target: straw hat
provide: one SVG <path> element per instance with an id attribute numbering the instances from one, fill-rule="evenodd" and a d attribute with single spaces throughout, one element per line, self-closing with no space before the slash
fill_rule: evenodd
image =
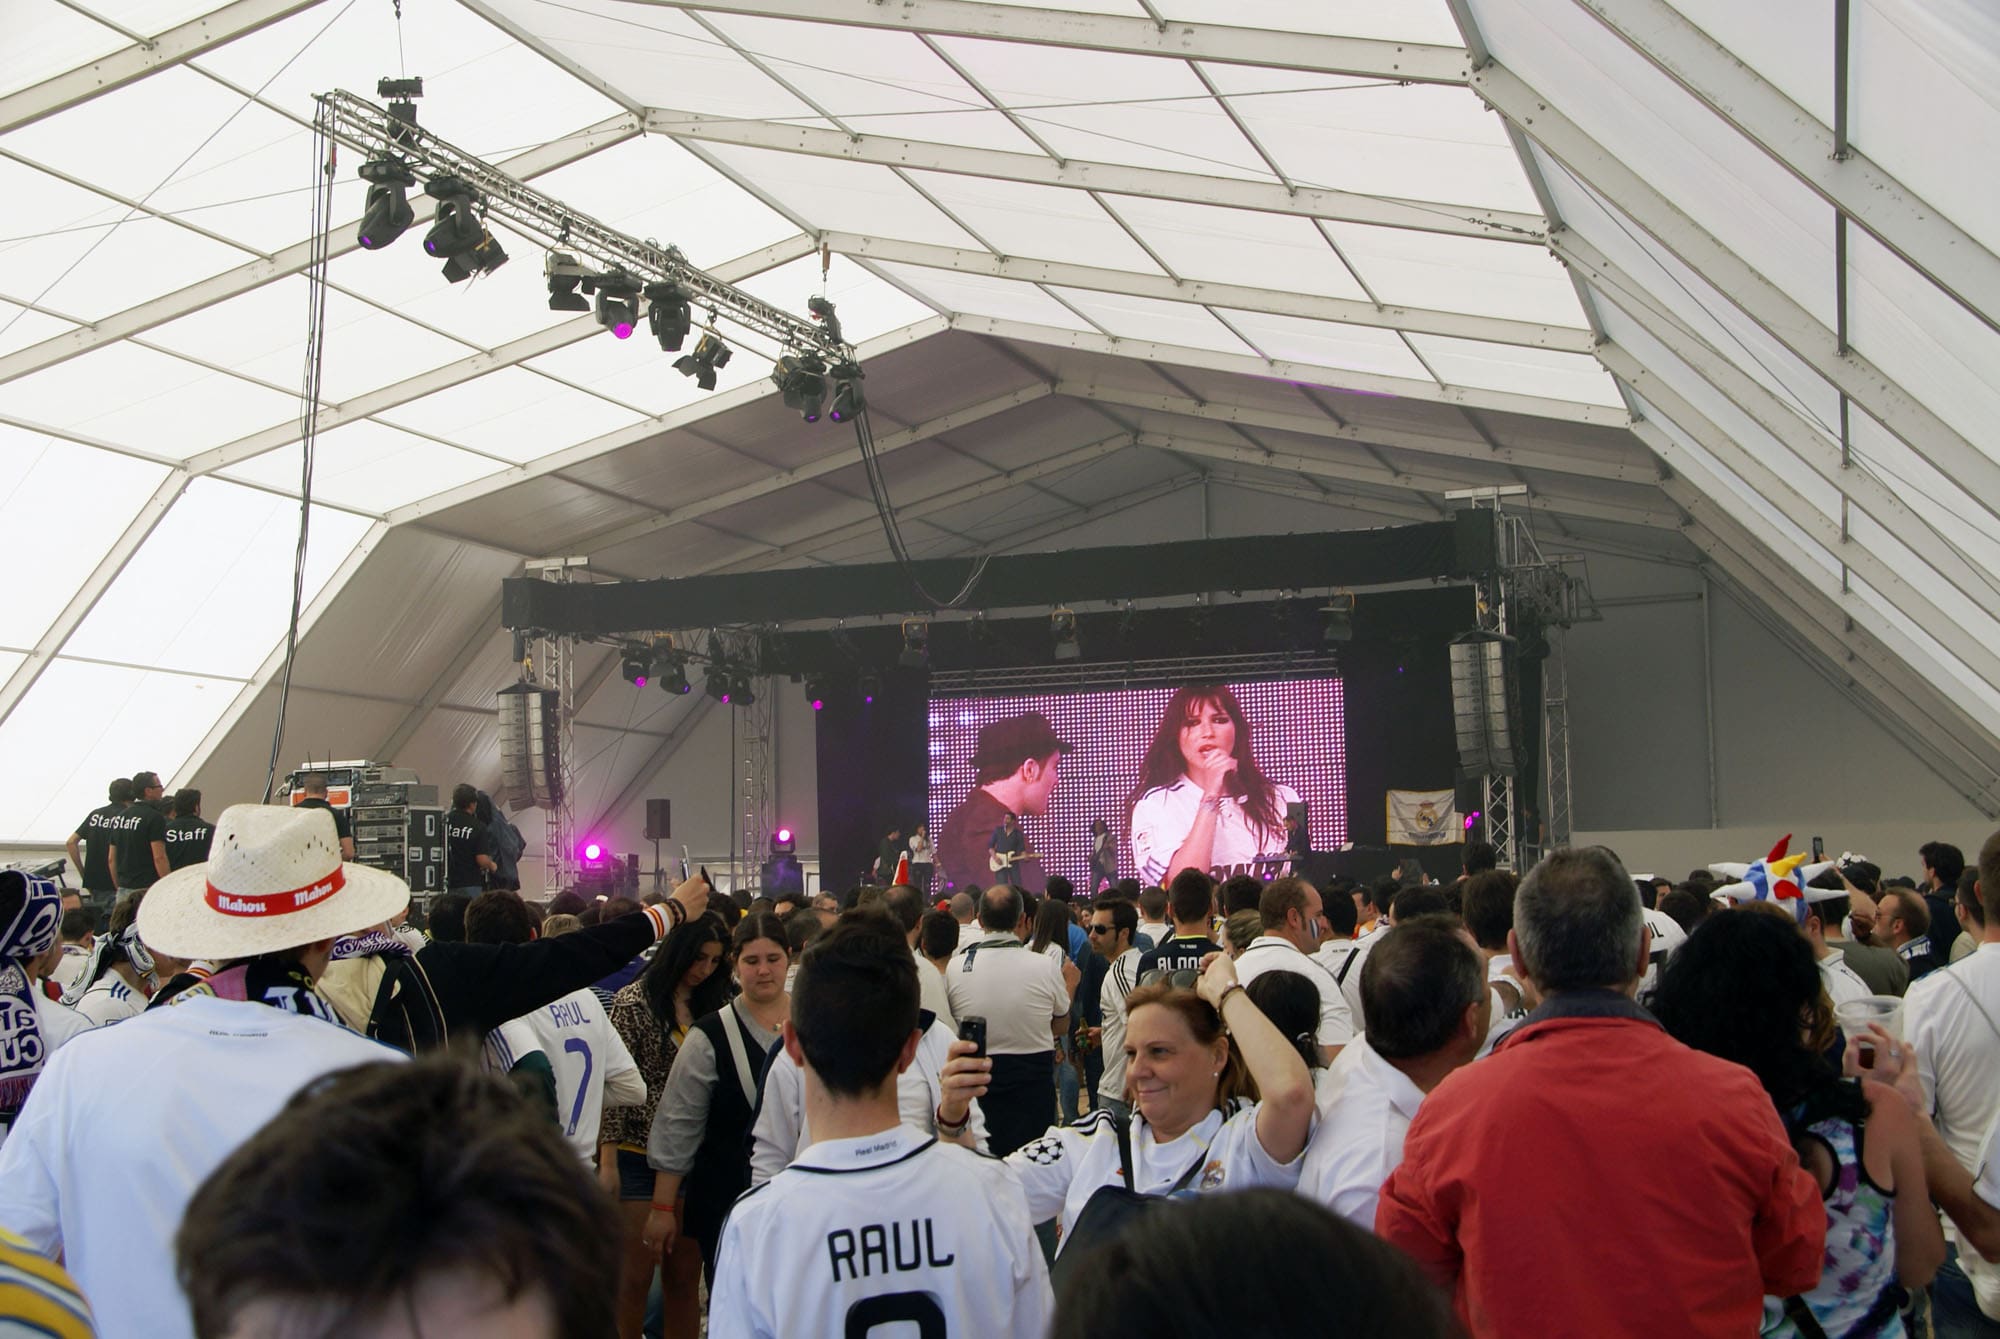
<path id="1" fill-rule="evenodd" d="M 223 811 L 213 834 L 210 860 L 171 872 L 152 885 L 140 906 L 136 925 L 143 942 L 158 952 L 185 959 L 232 960 L 293 948 L 352 933 L 383 922 L 409 904 L 409 889 L 401 878 L 366 866 L 342 862 L 333 816 L 328 810 L 239 804 Z"/>

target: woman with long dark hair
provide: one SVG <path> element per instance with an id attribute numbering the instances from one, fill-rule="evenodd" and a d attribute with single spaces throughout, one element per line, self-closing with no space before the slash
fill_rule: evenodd
<path id="1" fill-rule="evenodd" d="M 741 992 L 735 1000 L 695 1020 L 680 1048 L 652 1122 L 647 1155 L 656 1177 L 644 1237 L 650 1249 L 672 1250 L 680 1238 L 691 1238 L 698 1245 L 708 1279 L 714 1279 L 716 1249 L 730 1205 L 750 1186 L 749 1131 L 760 1098 L 766 1061 L 790 1013 L 786 982 L 792 954 L 783 924 L 773 913 L 746 914 L 732 933 L 728 961 Z"/>
<path id="2" fill-rule="evenodd" d="M 1298 791 L 1267 778 L 1258 767 L 1253 750 L 1252 729 L 1234 692 L 1226 685 L 1192 685 L 1177 690 L 1169 700 L 1141 764 L 1139 780 L 1127 801 L 1128 830 L 1140 878 L 1161 885 L 1182 869 L 1249 869 L 1260 857 L 1283 856 L 1288 842 L 1284 822 L 1288 806 L 1300 801 Z"/>
<path id="3" fill-rule="evenodd" d="M 624 1248 L 618 1304 L 619 1339 L 640 1339 L 655 1267 L 663 1269 L 663 1339 L 696 1339 L 700 1328 L 698 1295 L 701 1255 L 693 1241 L 664 1254 L 648 1248 L 643 1237 L 654 1190 L 654 1174 L 645 1152 L 653 1119 L 682 1042 L 697 1020 L 726 1004 L 730 995 L 729 975 L 720 966 L 729 940 L 720 918 L 710 913 L 675 929 L 662 941 L 641 977 L 615 994 L 609 1016 L 645 1079 L 647 1094 L 645 1105 L 607 1109 L 601 1126 L 600 1177 L 618 1198 Z"/>
<path id="4" fill-rule="evenodd" d="M 1899 1310 L 1906 1290 L 1926 1286 L 1945 1256 L 1944 1242 L 1928 1194 L 1917 1126 L 1902 1097 L 1838 1076 L 1824 1057 L 1837 1031 L 1819 967 L 1789 915 L 1752 906 L 1710 917 L 1667 959 L 1650 1006 L 1655 1016 L 1676 1040 L 1749 1068 L 1766 1088 L 1806 1168 L 1819 1179 L 1828 1218 L 1822 1279 L 1813 1291 L 1786 1299 L 1766 1298 L 1763 1334 L 1863 1339 L 1907 1333 Z"/>

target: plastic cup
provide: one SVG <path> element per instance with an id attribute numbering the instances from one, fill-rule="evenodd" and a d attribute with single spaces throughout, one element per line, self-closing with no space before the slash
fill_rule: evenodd
<path id="1" fill-rule="evenodd" d="M 1868 1025 L 1873 1024 L 1881 1027 L 1897 1040 L 1903 1038 L 1903 999 L 1893 996 L 1874 995 L 1839 1003 L 1835 1009 L 1836 1022 L 1847 1036 L 1865 1035 Z"/>

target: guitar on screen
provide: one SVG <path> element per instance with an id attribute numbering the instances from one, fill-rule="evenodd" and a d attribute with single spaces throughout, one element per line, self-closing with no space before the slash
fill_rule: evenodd
<path id="1" fill-rule="evenodd" d="M 1041 856 L 1035 852 L 1005 853 L 996 851 L 989 854 L 989 871 L 996 873 L 1002 872 L 1017 863 L 1041 860 Z"/>

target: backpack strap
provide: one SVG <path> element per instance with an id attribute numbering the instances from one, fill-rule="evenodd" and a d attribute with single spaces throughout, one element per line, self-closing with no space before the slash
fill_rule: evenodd
<path id="1" fill-rule="evenodd" d="M 1344 988 L 1345 980 L 1358 954 L 1358 942 L 1356 947 L 1351 949 L 1344 959 L 1341 967 L 1335 977 L 1337 985 Z"/>
<path id="2" fill-rule="evenodd" d="M 1784 1299 L 1783 1306 L 1785 1317 L 1792 1322 L 1802 1339 L 1828 1339 L 1826 1332 L 1811 1311 L 1803 1295 L 1795 1294 Z"/>

